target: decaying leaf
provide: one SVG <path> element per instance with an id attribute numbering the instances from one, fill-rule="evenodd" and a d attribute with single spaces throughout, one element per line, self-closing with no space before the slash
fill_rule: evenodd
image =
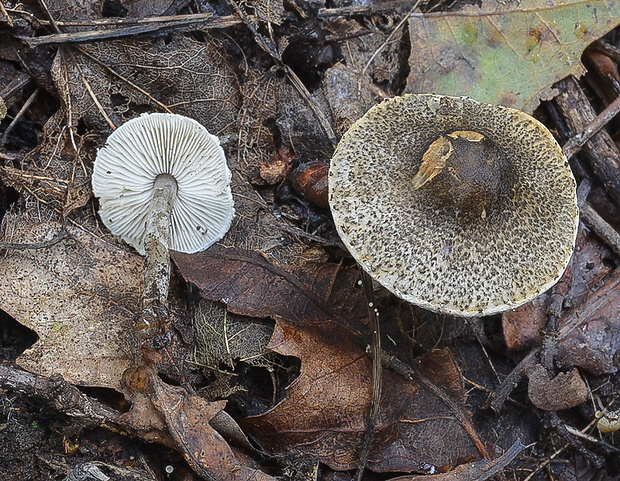
<path id="1" fill-rule="evenodd" d="M 243 100 L 239 115 L 239 138 L 238 143 L 239 147 L 240 167 L 244 170 L 248 171 L 272 159 L 275 154 L 275 148 L 273 134 L 268 125 L 276 115 L 277 107 L 275 94 L 278 83 L 275 75 L 271 72 L 264 74 L 256 70 L 249 69 L 242 87 L 242 96 Z"/>
<path id="2" fill-rule="evenodd" d="M 68 238 L 46 249 L 9 250 L 0 260 L 0 308 L 37 333 L 40 339 L 17 359 L 18 365 L 32 372 L 48 376 L 58 372 L 69 382 L 81 385 L 118 388 L 122 372 L 128 367 L 136 347 L 131 344 L 129 333 L 132 328 L 132 319 L 138 300 L 139 283 L 142 276 L 142 261 L 139 256 L 106 244 L 93 235 L 68 225 Z M 5 231 L 4 239 L 13 242 L 31 243 L 40 240 L 50 240 L 62 227 L 53 222 L 37 224 L 24 220 L 20 221 L 7 216 L 4 223 Z"/>
<path id="3" fill-rule="evenodd" d="M 259 19 L 279 25 L 282 21 L 284 13 L 284 9 L 282 0 L 253 0 L 248 2 L 247 1 L 248 6 Z"/>
<path id="4" fill-rule="evenodd" d="M 264 448 L 271 452 L 280 453 L 298 450 L 327 464 L 335 470 L 352 469 L 357 461 L 357 451 L 364 433 L 365 419 L 371 392 L 371 362 L 366 353 L 335 329 L 317 326 L 300 325 L 293 326 L 280 320 L 268 347 L 281 354 L 300 358 L 302 363 L 300 376 L 286 389 L 287 397 L 267 413 L 247 418 L 242 424 Z M 369 459 L 370 467 L 376 471 L 416 471 L 423 465 L 438 467 L 444 465 L 455 466 L 478 455 L 473 443 L 455 417 L 443 402 L 416 383 L 408 381 L 393 372 L 386 370 L 379 418 Z M 465 396 L 459 370 L 447 351 L 435 351 L 420 360 L 420 366 L 433 381 L 445 388 L 457 403 L 463 403 Z"/>
<path id="5" fill-rule="evenodd" d="M 353 37 L 342 44 L 342 52 L 344 61 L 333 66 L 326 71 L 323 84 L 334 122 L 336 131 L 341 135 L 375 103 L 373 89 L 384 89 L 384 95 L 394 95 L 400 67 L 401 43 L 402 30 L 393 32 L 393 39 L 377 31 L 369 32 L 364 30 L 357 21 L 339 19 L 327 25 L 333 36 Z"/>
<path id="6" fill-rule="evenodd" d="M 273 331 L 273 326 L 258 319 L 245 317 L 226 312 L 226 308 L 220 303 L 203 300 L 200 302 L 193 315 L 193 324 L 195 332 L 194 347 L 192 355 L 192 361 L 213 370 L 218 370 L 222 366 L 234 367 L 237 361 L 247 362 L 254 365 L 267 365 L 266 357 L 269 353 L 266 348 Z"/>
<path id="7" fill-rule="evenodd" d="M 620 5 L 615 2 L 571 0 L 555 0 L 542 3 L 536 0 L 525 0 L 518 2 L 501 2 L 486 0 L 479 7 L 471 4 L 453 12 L 419 15 L 410 17 L 409 26 L 411 42 L 410 69 L 406 92 L 468 96 L 480 101 L 513 107 L 531 113 L 541 100 L 549 99 L 554 93 L 552 87 L 555 82 L 572 74 L 578 76 L 585 72 L 579 58 L 587 46 L 620 23 Z"/>
<path id="8" fill-rule="evenodd" d="M 219 41 L 208 35 L 203 43 L 184 36 L 174 36 L 168 41 L 121 40 L 83 45 L 73 52 L 59 51 L 52 70 L 53 77 L 61 94 L 68 125 L 75 127 L 80 119 L 84 118 L 88 124 L 104 132 L 123 123 L 122 113 L 129 111 L 169 110 L 198 120 L 212 133 L 219 136 L 233 133 L 236 128 L 236 117 L 240 102 L 238 84 L 228 55 Z"/>
<path id="9" fill-rule="evenodd" d="M 331 158 L 334 147 L 329 140 L 315 113 L 310 106 L 310 102 L 315 102 L 323 113 L 329 109 L 322 91 L 318 90 L 312 94 L 309 99 L 305 99 L 293 86 L 290 81 L 285 78 L 277 81 L 276 100 L 278 107 L 275 120 L 283 139 L 294 148 L 295 155 L 302 161 L 327 159 Z"/>

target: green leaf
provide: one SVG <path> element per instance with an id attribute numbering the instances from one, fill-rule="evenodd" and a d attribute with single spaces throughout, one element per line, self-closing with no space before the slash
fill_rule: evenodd
<path id="1" fill-rule="evenodd" d="M 589 44 L 620 24 L 620 2 L 611 1 L 557 0 L 542 2 L 536 0 L 508 1 L 483 1 L 481 7 L 468 6 L 458 11 L 438 14 L 414 15 L 408 20 L 411 41 L 410 72 L 407 82 L 407 92 L 468 96 L 480 101 L 504 105 L 532 112 L 542 100 L 551 98 L 555 93 L 551 86 L 557 81 L 570 75 L 580 75 L 585 71 L 579 59 L 583 51 Z"/>

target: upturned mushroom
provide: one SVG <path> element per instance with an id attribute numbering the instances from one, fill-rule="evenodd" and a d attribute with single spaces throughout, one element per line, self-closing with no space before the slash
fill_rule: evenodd
<path id="1" fill-rule="evenodd" d="M 548 130 L 531 116 L 513 109 L 481 103 L 468 98 L 420 94 L 393 98 L 370 109 L 342 138 L 331 161 L 329 176 L 329 201 L 338 233 L 351 254 L 369 275 L 396 295 L 414 304 L 433 311 L 465 317 L 489 315 L 514 308 L 529 301 L 555 284 L 564 272 L 574 249 L 578 223 L 575 181 L 561 149 Z"/>
<path id="2" fill-rule="evenodd" d="M 146 257 L 142 304 L 137 321 L 138 337 L 149 338 L 154 336 L 168 317 L 167 303 L 171 270 L 169 250 L 192 253 L 204 250 L 223 237 L 230 227 L 234 212 L 233 201 L 230 186 L 231 174 L 218 138 L 210 133 L 197 121 L 180 115 L 170 114 L 151 114 L 134 118 L 115 130 L 97 155 L 92 178 L 93 191 L 99 199 L 99 215 L 107 228 Z"/>

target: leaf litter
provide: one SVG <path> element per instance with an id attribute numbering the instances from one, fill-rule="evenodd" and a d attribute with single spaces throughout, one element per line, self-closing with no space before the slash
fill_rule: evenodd
<path id="1" fill-rule="evenodd" d="M 253 358 L 261 368 L 274 369 L 268 357 L 274 353 L 301 358 L 299 377 L 287 387 L 284 395 L 265 413 L 247 418 L 242 424 L 260 446 L 275 454 L 293 449 L 337 469 L 355 468 L 357 449 L 362 438 L 370 389 L 370 362 L 364 350 L 369 335 L 365 297 L 357 285 L 357 269 L 334 261 L 330 249 L 308 243 L 314 237 L 297 221 L 280 216 L 274 206 L 289 201 L 277 196 L 285 181 L 269 189 L 256 189 L 249 183 L 256 169 L 274 156 L 282 144 L 293 150 L 299 163 L 329 159 L 333 147 L 309 101 L 326 113 L 339 134 L 379 98 L 399 92 L 405 83 L 401 73 L 407 62 L 400 33 L 391 35 L 351 20 L 338 19 L 324 23 L 327 32 L 349 38 L 340 43 L 342 62 L 326 67 L 325 80 L 305 98 L 276 67 L 267 70 L 258 62 L 234 64 L 239 53 L 226 36 L 202 31 L 199 40 L 178 34 L 153 40 L 123 39 L 59 49 L 51 71 L 63 106 L 47 125 L 43 144 L 20 169 L 7 166 L 3 173 L 22 194 L 21 212 L 4 218 L 4 240 L 23 243 L 50 239 L 68 218 L 70 238 L 41 250 L 10 250 L 0 264 L 5 274 L 1 292 L 14 291 L 0 306 L 39 334 L 40 340 L 20 357 L 20 364 L 41 375 L 60 373 L 73 384 L 118 388 L 134 402 L 127 423 L 144 423 L 142 438 L 157 440 L 159 432 L 182 451 L 191 466 L 204 477 L 221 475 L 226 469 L 241 465 L 238 479 L 270 477 L 239 462 L 208 422 L 225 407 L 163 383 L 151 370 L 145 375 L 148 382 L 132 392 L 120 381 L 136 354 L 127 331 L 136 303 L 142 260 L 98 228 L 84 187 L 93 148 L 113 126 L 138 113 L 155 108 L 192 116 L 223 138 L 233 172 L 233 188 L 238 216 L 232 229 L 217 248 L 195 256 L 174 255 L 179 272 L 212 305 L 201 334 L 197 327 L 196 340 L 216 351 L 192 360 L 209 368 L 233 371 Z M 479 452 L 453 410 L 434 393 L 387 370 L 382 410 L 369 464 L 376 471 L 416 471 L 467 462 Z M 438 63 L 466 57 L 478 48 L 473 41 L 485 38 L 493 14 L 528 26 L 525 53 L 518 49 L 510 67 L 527 78 L 552 50 L 548 36 L 528 19 L 527 2 L 497 13 L 484 2 L 481 7 L 464 7 L 462 17 L 446 15 L 411 16 L 408 22 L 411 51 L 406 89 L 419 91 L 452 79 L 453 66 Z M 493 84 L 460 82 L 457 94 L 483 95 L 463 88 L 481 84 L 487 99 L 532 109 L 560 76 L 580 71 L 575 57 L 592 40 L 614 26 L 614 11 L 600 15 L 605 21 L 580 17 L 583 32 L 572 25 L 550 25 L 542 13 L 588 7 L 579 2 L 564 2 L 538 10 L 545 26 L 580 34 L 580 42 L 566 50 L 560 34 L 560 66 L 544 67 L 553 76 L 533 82 L 534 91 L 496 80 L 482 68 L 466 74 L 490 79 Z M 464 410 L 466 401 L 461 374 L 448 350 L 433 352 L 420 359 L 428 374 Z M 183 363 L 194 334 L 188 330 L 183 291 L 177 288 L 170 299 L 175 299 L 173 362 L 156 361 L 157 370 L 184 385 L 183 374 L 175 372 Z M 425 55 L 420 21 L 429 35 L 444 20 L 462 36 L 457 53 Z M 592 332 L 609 333 L 608 324 L 597 325 L 599 308 L 611 319 L 618 300 L 614 277 L 592 297 L 585 321 Z M 92 3 L 86 11 L 66 9 L 64 4 L 50 2 L 50 11 L 58 21 L 98 18 L 99 12 Z M 279 24 L 282 20 L 282 2 L 263 1 L 252 5 L 260 18 Z M 594 361 L 593 373 L 613 372 L 612 347 Z M 487 479 L 473 465 L 451 472 L 460 479 Z M 517 34 L 502 24 L 494 56 Z M 137 2 L 131 12 L 138 17 L 158 10 Z M 569 325 L 577 326 L 578 306 L 566 314 Z M 96 136 L 81 136 L 82 121 Z M 416 86 L 421 68 L 425 70 L 424 87 Z M 13 272 L 23 272 L 16 283 L 6 281 Z M 578 360 L 564 359 L 565 367 L 580 365 Z M 592 341 L 564 336 L 580 345 Z M 429 37 L 439 47 L 445 37 Z M 428 68 L 419 63 L 422 59 L 435 62 Z M 603 346 L 609 337 L 597 333 Z M 568 344 L 563 352 L 578 352 Z M 463 17 L 472 25 L 458 24 Z M 204 452 L 198 446 L 214 446 Z"/>

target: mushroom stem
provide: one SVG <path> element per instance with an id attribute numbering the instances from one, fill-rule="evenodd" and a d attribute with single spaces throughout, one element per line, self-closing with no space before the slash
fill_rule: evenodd
<path id="1" fill-rule="evenodd" d="M 145 243 L 146 259 L 144 275 L 145 282 L 143 289 L 141 308 L 136 325 L 137 336 L 145 340 L 154 337 L 159 331 L 168 318 L 168 296 L 171 271 L 171 265 L 169 252 L 171 235 L 171 217 L 177 191 L 177 183 L 173 176 L 166 174 L 161 174 L 156 177 L 153 188 L 153 192 L 146 221 L 145 234 Z"/>

